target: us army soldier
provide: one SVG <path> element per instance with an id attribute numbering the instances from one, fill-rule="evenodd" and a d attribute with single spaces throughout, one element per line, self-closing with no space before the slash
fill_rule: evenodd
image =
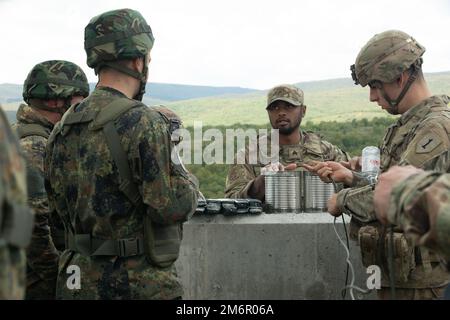
<path id="1" fill-rule="evenodd" d="M 27 196 L 25 172 L 25 165 L 19 150 L 19 146 L 17 140 L 11 130 L 8 122 L 2 108 L 0 106 L 0 299 L 23 299 L 25 292 L 26 256 L 25 249 L 29 242 L 31 235 L 33 224 L 33 216 L 31 211 L 27 206 Z"/>
<path id="2" fill-rule="evenodd" d="M 447 105 L 449 101 L 449 97 L 432 95 L 425 80 L 421 69 L 425 48 L 409 35 L 401 31 L 391 30 L 374 36 L 360 51 L 352 68 L 352 76 L 356 83 L 364 87 L 370 85 L 370 99 L 391 114 L 401 115 L 397 122 L 388 128 L 380 147 L 381 153 L 381 173 L 395 165 L 405 165 L 409 164 L 426 169 L 444 172 L 449 171 L 450 162 L 446 152 L 450 147 L 450 112 Z M 386 229 L 376 218 L 373 203 L 373 184 L 363 187 L 346 189 L 341 191 L 329 200 L 329 212 L 336 216 L 344 212 L 352 216 L 352 225 L 360 227 L 357 233 L 364 266 L 379 265 L 382 271 L 382 289 L 377 292 L 380 299 L 390 298 L 387 235 Z M 414 247 L 404 235 L 401 227 L 397 226 L 393 235 L 396 251 L 393 258 L 395 269 L 390 271 L 395 275 L 395 291 L 397 299 L 431 299 L 441 296 L 449 277 L 439 255 L 424 247 Z M 352 182 L 355 176 L 350 170 L 336 163 L 327 163 L 321 172 L 322 176 L 331 175 L 336 181 L 344 181 L 348 184 Z"/>
<path id="3" fill-rule="evenodd" d="M 169 132 L 169 124 L 161 114 L 141 103 L 147 80 L 150 55 L 154 40 L 151 28 L 139 12 L 129 9 L 121 9 L 103 13 L 91 19 L 85 29 L 85 48 L 88 66 L 94 69 L 99 78 L 97 86 L 90 96 L 77 105 L 71 107 L 53 131 L 48 144 L 45 162 L 46 186 L 50 203 L 62 218 L 66 230 L 67 248 L 61 256 L 57 288 L 57 299 L 175 299 L 181 297 L 183 292 L 174 265 L 179 253 L 183 224 L 194 212 L 197 205 L 197 187 L 183 168 L 172 162 L 170 156 L 173 145 Z M 69 278 L 67 266 L 76 266 L 80 271 L 80 285 L 77 289 L 66 285 Z"/>
<path id="4" fill-rule="evenodd" d="M 272 128 L 279 130 L 279 154 L 280 164 L 278 164 L 270 163 L 266 167 L 258 156 L 257 163 L 250 163 L 249 158 L 250 149 L 247 147 L 239 152 L 245 152 L 245 164 L 235 164 L 231 166 L 226 181 L 225 196 L 228 198 L 254 198 L 264 201 L 265 193 L 265 188 L 264 175 L 261 175 L 261 169 L 266 170 L 294 170 L 300 165 L 313 160 L 318 161 L 324 161 L 328 160 L 339 161 L 345 161 L 349 160 L 349 155 L 337 147 L 322 139 L 320 135 L 313 132 L 300 129 L 300 125 L 306 112 L 306 105 L 304 105 L 304 94 L 302 90 L 292 85 L 280 85 L 273 88 L 268 92 L 266 108 Z M 265 138 L 263 137 L 257 141 L 270 144 L 270 137 Z M 257 147 L 259 149 L 259 143 Z"/>
<path id="5" fill-rule="evenodd" d="M 23 97 L 27 104 L 21 104 L 17 112 L 17 122 L 13 127 L 20 140 L 20 146 L 24 152 L 27 168 L 28 204 L 35 212 L 35 224 L 32 239 L 27 251 L 27 284 L 26 299 L 54 299 L 55 294 L 59 252 L 64 249 L 64 231 L 61 221 L 55 213 L 50 215 L 47 196 L 44 185 L 44 155 L 47 141 L 55 123 L 59 121 L 66 110 L 73 104 L 80 101 L 89 94 L 89 87 L 86 76 L 81 68 L 72 62 L 61 60 L 51 60 L 39 63 L 32 68 L 23 84 Z"/>

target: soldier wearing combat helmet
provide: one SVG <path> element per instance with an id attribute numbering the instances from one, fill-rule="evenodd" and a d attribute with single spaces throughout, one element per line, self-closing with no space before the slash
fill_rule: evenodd
<path id="1" fill-rule="evenodd" d="M 170 135 L 170 124 L 167 118 L 153 108 L 149 108 L 141 102 L 148 76 L 148 66 L 154 39 L 151 28 L 139 12 L 129 9 L 120 9 L 103 13 L 91 19 L 85 29 L 85 48 L 88 66 L 94 69 L 99 78 L 96 88 L 88 98 L 70 108 L 52 132 L 45 160 L 46 186 L 51 205 L 61 217 L 65 225 L 67 249 L 62 253 L 57 288 L 57 299 L 175 299 L 181 297 L 183 292 L 174 265 L 179 253 L 183 224 L 194 212 L 197 205 L 197 185 L 181 165 L 171 161 L 171 152 L 175 146 Z M 79 290 L 72 290 L 66 286 L 68 276 L 66 267 L 75 264 L 81 273 Z"/>
<path id="2" fill-rule="evenodd" d="M 445 172 L 450 168 L 450 159 L 447 154 L 450 147 L 450 112 L 448 108 L 449 97 L 432 95 L 424 78 L 422 70 L 422 58 L 425 48 L 409 35 L 401 31 L 391 30 L 374 36 L 361 50 L 356 59 L 355 65 L 351 66 L 352 76 L 356 83 L 370 88 L 370 101 L 375 102 L 389 113 L 401 115 L 395 124 L 389 127 L 380 145 L 381 157 L 381 173 L 395 165 L 409 165 L 430 170 Z M 360 245 L 364 266 L 379 265 L 382 271 L 382 289 L 377 292 L 381 299 L 392 298 L 390 287 L 395 289 L 395 299 L 433 299 L 441 296 L 444 288 L 450 279 L 440 256 L 435 252 L 424 247 L 416 247 L 405 237 L 401 226 L 395 226 L 391 237 L 386 227 L 377 220 L 374 209 L 373 199 L 374 193 L 372 184 L 355 188 L 344 189 L 330 199 L 328 209 L 331 214 L 336 216 L 344 212 L 352 216 L 352 225 Z M 328 162 L 319 165 L 314 169 L 320 171 L 323 179 L 330 175 L 336 181 L 344 181 L 352 184 L 358 175 L 338 163 Z M 393 254 L 389 255 L 387 238 L 393 239 L 396 250 Z M 358 185 L 362 185 L 364 181 L 359 181 Z M 392 262 L 393 267 L 387 267 Z"/>
<path id="3" fill-rule="evenodd" d="M 58 262 L 58 251 L 64 250 L 64 229 L 62 223 L 55 212 L 49 212 L 47 195 L 45 191 L 43 165 L 46 144 L 55 123 L 60 120 L 65 111 L 73 104 L 80 101 L 89 94 L 89 87 L 86 76 L 81 68 L 72 62 L 61 60 L 51 60 L 39 63 L 32 68 L 24 82 L 23 91 L 23 97 L 26 103 L 21 105 L 17 112 L 17 122 L 13 127 L 20 140 L 20 144 L 24 152 L 27 167 L 28 202 L 35 214 L 35 225 L 31 242 L 27 252 L 27 284 L 26 299 L 54 299 L 55 293 Z"/>

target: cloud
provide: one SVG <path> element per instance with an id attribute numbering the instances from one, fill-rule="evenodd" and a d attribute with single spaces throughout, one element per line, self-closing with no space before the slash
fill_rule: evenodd
<path id="1" fill-rule="evenodd" d="M 123 7 L 135 8 L 144 15 L 153 29 L 156 39 L 150 67 L 150 80 L 156 82 L 253 87 L 262 89 L 280 83 L 314 80 L 348 76 L 349 65 L 353 63 L 358 51 L 373 34 L 389 29 L 401 29 L 411 34 L 427 48 L 424 67 L 426 72 L 450 70 L 450 45 L 447 33 L 450 29 L 449 6 L 446 0 L 432 0 L 425 2 L 417 0 L 401 1 L 313 0 L 245 1 L 239 0 L 209 1 L 205 0 L 175 1 L 158 0 L 147 2 L 132 0 L 125 2 L 116 0 L 102 1 L 85 0 L 66 2 L 47 0 L 33 2 L 21 0 L 0 2 L 0 20 L 5 28 L 0 55 L 0 83 L 7 82 L 21 83 L 35 63 L 50 59 L 63 59 L 72 61 L 83 67 L 91 81 L 95 81 L 95 74 L 86 66 L 83 45 L 83 31 L 90 18 L 105 11 Z"/>

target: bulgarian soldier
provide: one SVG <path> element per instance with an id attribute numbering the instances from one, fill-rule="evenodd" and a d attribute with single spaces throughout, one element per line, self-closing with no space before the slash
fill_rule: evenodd
<path id="1" fill-rule="evenodd" d="M 56 214 L 50 215 L 47 196 L 44 185 L 44 155 L 47 141 L 55 123 L 59 121 L 66 110 L 73 104 L 80 101 L 89 94 L 89 87 L 86 76 L 80 67 L 71 62 L 60 60 L 50 60 L 35 65 L 29 73 L 23 85 L 23 97 L 27 104 L 21 104 L 17 112 L 17 122 L 13 127 L 20 140 L 21 147 L 24 152 L 27 168 L 28 204 L 35 212 L 35 223 L 31 243 L 27 251 L 27 286 L 26 299 L 54 299 L 58 266 L 58 251 L 64 250 L 64 230 L 61 222 Z"/>
<path id="2" fill-rule="evenodd" d="M 26 282 L 25 278 L 26 272 L 26 258 L 25 249 L 30 241 L 33 224 L 33 216 L 31 211 L 27 206 L 27 196 L 25 170 L 25 165 L 19 150 L 19 146 L 16 138 L 11 130 L 5 114 L 0 107 L 0 299 L 24 299 Z"/>
<path id="3" fill-rule="evenodd" d="M 449 97 L 432 95 L 425 80 L 421 69 L 425 48 L 409 35 L 401 31 L 391 30 L 374 36 L 361 50 L 352 68 L 352 77 L 358 85 L 370 87 L 370 100 L 375 102 L 390 114 L 401 115 L 397 122 L 389 127 L 380 146 L 381 156 L 380 172 L 384 172 L 394 165 L 411 165 L 425 169 L 443 172 L 449 171 L 450 163 L 447 151 L 450 147 L 450 111 L 448 107 Z M 378 265 L 382 272 L 382 288 L 377 292 L 380 299 L 392 298 L 390 287 L 395 286 L 395 299 L 431 299 L 440 297 L 450 278 L 440 257 L 437 253 L 424 247 L 415 247 L 404 235 L 401 225 L 394 226 L 394 231 L 391 235 L 376 218 L 373 202 L 374 184 L 365 186 L 344 189 L 330 199 L 328 205 L 329 212 L 335 216 L 344 212 L 352 216 L 352 227 L 356 228 L 364 266 Z M 317 165 L 314 169 L 325 181 L 330 176 L 336 181 L 359 185 L 363 184 L 358 175 L 337 163 L 330 162 Z M 393 244 L 396 249 L 393 254 L 389 254 L 388 238 L 393 240 Z M 394 267 L 387 267 L 391 261 Z"/>
<path id="4" fill-rule="evenodd" d="M 273 88 L 268 92 L 266 109 L 273 129 L 278 129 L 279 137 L 279 155 L 279 162 L 267 161 L 260 156 L 253 164 L 251 160 L 251 152 L 261 156 L 260 148 L 272 143 L 269 137 L 259 137 L 256 151 L 252 146 L 238 152 L 245 152 L 245 164 L 237 163 L 231 166 L 226 180 L 225 197 L 230 198 L 254 198 L 264 201 L 265 193 L 265 185 L 264 176 L 260 173 L 265 171 L 294 170 L 301 165 L 313 161 L 324 161 L 328 160 L 339 161 L 349 161 L 349 155 L 337 147 L 326 141 L 318 134 L 300 129 L 301 122 L 306 112 L 306 105 L 304 105 L 304 95 L 302 90 L 292 85 L 280 85 Z M 275 148 L 269 152 L 274 153 Z"/>
<path id="5" fill-rule="evenodd" d="M 71 107 L 54 129 L 48 144 L 45 162 L 46 186 L 50 204 L 59 214 L 65 226 L 67 246 L 60 259 L 60 267 L 57 285 L 57 297 L 61 299 L 176 299 L 181 297 L 183 292 L 174 265 L 179 253 L 183 222 L 190 218 L 197 206 L 197 186 L 183 167 L 171 161 L 171 151 L 173 147 L 169 131 L 169 122 L 157 111 L 141 103 L 147 80 L 150 55 L 154 40 L 151 28 L 139 12 L 127 8 L 106 12 L 91 19 L 85 29 L 85 48 L 88 66 L 94 69 L 99 78 L 96 88 L 87 99 Z"/>

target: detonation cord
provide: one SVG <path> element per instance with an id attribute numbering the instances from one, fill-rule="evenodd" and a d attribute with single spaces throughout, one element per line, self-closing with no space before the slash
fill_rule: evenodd
<path id="1" fill-rule="evenodd" d="M 363 294 L 367 294 L 370 293 L 370 290 L 365 290 L 359 287 L 354 285 L 355 279 L 355 274 L 353 265 L 350 260 L 350 247 L 348 234 L 345 220 L 343 214 L 341 215 L 345 233 L 346 237 L 346 244 L 342 239 L 339 234 L 336 227 L 336 223 L 337 217 L 334 217 L 333 226 L 336 236 L 346 252 L 347 255 L 346 260 L 347 267 L 346 272 L 345 286 L 342 290 L 342 296 L 344 300 L 347 293 L 347 289 L 349 289 L 350 296 L 352 300 L 356 300 L 354 295 L 353 290 L 355 290 Z M 335 181 L 330 177 L 329 177 L 333 185 L 336 194 L 339 191 Z M 349 269 L 351 273 L 351 279 L 349 286 L 348 283 Z"/>

